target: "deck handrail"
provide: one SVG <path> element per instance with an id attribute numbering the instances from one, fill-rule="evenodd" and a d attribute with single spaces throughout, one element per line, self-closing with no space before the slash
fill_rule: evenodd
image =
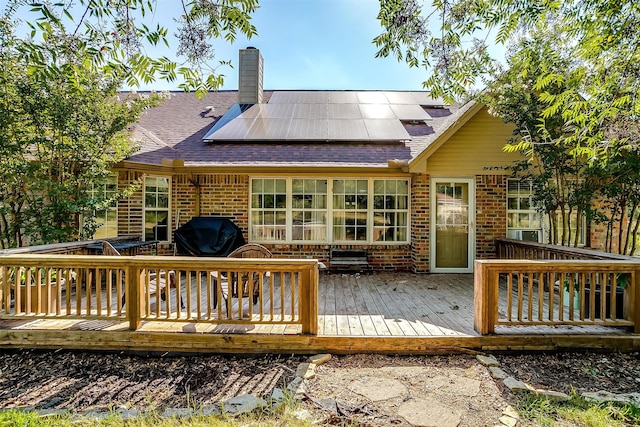
<path id="1" fill-rule="evenodd" d="M 578 259 L 595 260 L 611 260 L 630 261 L 639 260 L 637 258 L 625 255 L 604 252 L 592 249 L 572 247 L 504 238 L 495 238 L 496 252 L 497 259 L 561 259 L 574 260 Z"/>
<path id="2" fill-rule="evenodd" d="M 129 322 L 129 329 L 138 330 L 143 321 L 157 321 L 248 325 L 255 324 L 300 324 L 302 334 L 317 335 L 318 261 L 311 259 L 202 258 L 161 256 L 117 256 L 17 254 L 0 256 L 0 318 L 7 319 L 42 318 L 55 319 L 116 320 Z M 241 296 L 237 297 L 235 312 L 226 313 L 220 301 L 216 308 L 211 306 L 215 291 L 221 302 L 224 291 L 231 295 L 231 281 L 227 280 L 218 286 L 211 286 L 218 279 L 243 276 L 259 277 L 261 291 L 259 305 L 255 306 Z M 178 278 L 173 289 L 167 289 L 163 295 L 151 295 L 158 288 L 150 286 L 152 271 L 159 273 L 172 271 Z M 186 302 L 183 309 L 178 303 L 181 299 Z M 176 292 L 182 296 L 178 298 L 172 296 Z M 234 303 L 230 302 L 227 308 L 232 308 Z"/>
<path id="3" fill-rule="evenodd" d="M 635 333 L 640 333 L 640 262 L 636 260 L 533 260 L 520 259 L 516 260 L 476 260 L 474 266 L 474 329 L 483 335 L 495 333 L 495 326 L 548 326 L 571 325 L 578 326 L 597 325 L 619 327 L 631 327 Z M 499 313 L 500 301 L 507 309 Z M 621 302 L 617 299 L 620 293 Z"/>
<path id="4" fill-rule="evenodd" d="M 86 247 L 93 245 L 98 244 L 105 240 L 112 242 L 139 240 L 141 236 L 135 235 L 126 235 L 104 239 L 88 240 L 57 243 L 39 245 L 23 247 L 4 249 L 0 249 L 0 256 L 23 254 L 83 254 Z"/>

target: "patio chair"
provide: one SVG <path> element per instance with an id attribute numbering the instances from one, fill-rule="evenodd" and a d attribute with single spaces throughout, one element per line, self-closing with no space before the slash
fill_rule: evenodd
<path id="1" fill-rule="evenodd" d="M 248 298 L 251 287 L 252 291 L 252 301 L 254 305 L 258 303 L 260 295 L 260 274 L 256 272 L 254 273 L 231 273 L 231 278 L 232 298 L 237 298 L 239 293 L 239 287 L 241 286 L 242 292 L 242 296 Z M 265 247 L 259 244 L 250 243 L 242 246 L 236 249 L 227 256 L 229 258 L 272 258 L 272 253 Z M 220 278 L 221 293 L 228 316 L 228 304 L 227 306 L 229 284 L 228 278 L 218 272 L 214 271 L 211 274 L 213 279 L 214 293 L 213 303 L 215 308 L 217 308 L 218 298 L 218 278 Z M 268 272 L 264 276 L 266 277 L 270 276 Z M 251 281 L 252 286 L 248 285 Z"/>
<path id="2" fill-rule="evenodd" d="M 166 301 L 166 295 L 167 287 L 176 289 L 175 272 L 176 271 L 170 270 L 165 273 L 159 273 L 155 271 L 150 271 L 149 292 L 150 297 L 157 297 L 159 292 L 162 301 Z M 102 251 L 103 255 L 116 256 L 121 256 L 120 252 L 116 249 L 107 241 L 102 241 Z M 184 304 L 181 299 L 179 294 L 176 291 L 176 299 L 181 308 L 184 308 Z M 124 306 L 126 302 L 126 295 L 122 295 L 122 305 Z"/>

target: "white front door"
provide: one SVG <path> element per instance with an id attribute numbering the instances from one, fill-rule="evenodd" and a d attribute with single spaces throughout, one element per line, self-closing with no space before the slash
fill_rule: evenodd
<path id="1" fill-rule="evenodd" d="M 430 272 L 439 272 L 466 273 L 473 271 L 473 262 L 475 250 L 475 183 L 473 179 L 448 178 L 432 178 L 430 183 L 431 195 Z"/>

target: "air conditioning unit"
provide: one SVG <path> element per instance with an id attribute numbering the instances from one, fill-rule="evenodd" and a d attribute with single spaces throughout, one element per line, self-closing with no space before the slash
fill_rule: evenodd
<path id="1" fill-rule="evenodd" d="M 515 230 L 515 239 L 520 240 L 534 242 L 540 242 L 541 233 L 540 230 Z"/>

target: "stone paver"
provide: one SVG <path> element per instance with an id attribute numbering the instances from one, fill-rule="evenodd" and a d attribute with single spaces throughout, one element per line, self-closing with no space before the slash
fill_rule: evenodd
<path id="1" fill-rule="evenodd" d="M 438 399 L 426 397 L 427 398 L 411 399 L 401 404 L 398 410 L 398 414 L 408 422 L 415 426 L 426 427 L 457 427 L 460 423 L 462 415 L 461 410 L 442 403 Z"/>
<path id="2" fill-rule="evenodd" d="M 445 393 L 456 396 L 462 396 L 471 397 L 475 396 L 479 393 L 481 382 L 475 379 L 459 376 L 438 376 L 429 380 L 426 384 L 426 391 L 437 391 L 440 393 Z"/>
<path id="3" fill-rule="evenodd" d="M 481 355 L 477 355 L 476 358 L 480 363 L 486 366 L 499 366 L 499 362 L 498 361 L 495 357 L 491 355 L 487 356 Z"/>
<path id="4" fill-rule="evenodd" d="M 523 382 L 512 377 L 508 377 L 503 380 L 503 381 L 506 387 L 508 387 L 511 391 L 516 393 L 523 392 L 530 392 L 531 390 L 529 386 Z"/>
<path id="5" fill-rule="evenodd" d="M 502 379 L 506 379 L 509 375 L 500 368 L 496 366 L 490 366 L 488 368 L 494 378 L 504 380 Z"/>
<path id="6" fill-rule="evenodd" d="M 317 365 L 320 365 L 327 362 L 328 361 L 332 358 L 331 354 L 317 354 L 319 355 L 314 355 L 309 357 L 309 361 Z"/>
<path id="7" fill-rule="evenodd" d="M 316 364 L 314 363 L 308 363 L 304 362 L 306 363 L 301 363 L 298 367 L 296 373 L 296 377 L 299 377 L 305 379 L 310 379 L 316 376 Z"/>
<path id="8" fill-rule="evenodd" d="M 224 402 L 223 409 L 225 413 L 234 414 L 239 414 L 244 413 L 251 412 L 261 407 L 269 406 L 265 400 L 252 395 L 243 395 L 231 398 Z"/>
<path id="9" fill-rule="evenodd" d="M 385 377 L 367 377 L 354 381 L 350 388 L 354 392 L 363 396 L 374 402 L 386 400 L 397 397 L 404 396 L 408 391 L 407 387 L 401 382 L 397 380 Z"/>
<path id="10" fill-rule="evenodd" d="M 508 427 L 515 427 L 517 423 L 517 419 L 515 419 L 506 415 L 504 415 L 500 417 L 499 421 L 504 425 Z"/>

